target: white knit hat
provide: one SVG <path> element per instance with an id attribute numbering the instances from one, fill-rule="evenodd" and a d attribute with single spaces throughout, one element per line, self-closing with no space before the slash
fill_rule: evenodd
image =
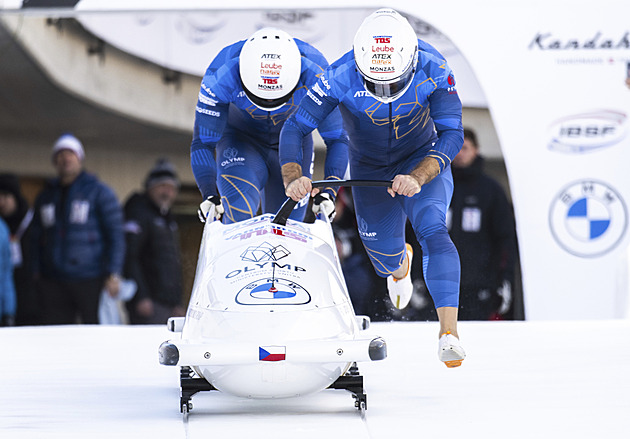
<path id="1" fill-rule="evenodd" d="M 82 143 L 74 136 L 71 134 L 64 134 L 58 139 L 54 145 L 52 152 L 52 156 L 53 160 L 57 153 L 62 150 L 70 150 L 74 152 L 78 157 L 80 161 L 83 161 L 85 155 Z"/>

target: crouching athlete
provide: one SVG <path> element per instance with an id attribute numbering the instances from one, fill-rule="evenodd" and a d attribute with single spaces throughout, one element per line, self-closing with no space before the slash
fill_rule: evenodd
<path id="1" fill-rule="evenodd" d="M 280 156 L 287 195 L 296 200 L 315 190 L 308 175 L 299 173 L 299 161 L 302 139 L 335 109 L 340 108 L 349 137 L 350 176 L 355 179 L 393 180 L 391 189 L 355 187 L 353 193 L 359 233 L 376 272 L 387 279 L 389 295 L 395 306 L 403 309 L 410 300 L 413 290 L 410 274 L 412 250 L 405 240 L 405 221 L 409 219 L 423 251 L 423 270 L 426 283 L 435 305 L 440 323 L 438 357 L 449 367 L 460 366 L 465 356 L 457 331 L 460 267 L 459 256 L 448 234 L 445 218 L 453 190 L 453 181 L 449 164 L 463 144 L 462 106 L 455 87 L 455 79 L 444 58 L 431 46 L 419 39 L 406 19 L 392 9 L 381 9 L 367 17 L 356 33 L 353 48 L 328 68 L 283 127 L 280 142 Z"/>
<path id="2" fill-rule="evenodd" d="M 277 211 L 286 198 L 282 180 L 278 155 L 279 134 L 282 126 L 328 65 L 323 55 L 309 44 L 289 36 L 286 32 L 272 28 L 265 28 L 256 32 L 246 40 L 240 41 L 222 49 L 209 66 L 202 80 L 196 110 L 191 152 L 191 164 L 194 176 L 204 200 L 199 208 L 200 220 L 205 221 L 213 204 L 216 219 L 223 218 L 223 223 L 231 223 L 251 218 L 258 214 L 259 207 L 265 213 Z M 319 132 L 328 147 L 324 171 L 326 179 L 341 179 L 347 168 L 347 135 L 343 128 L 341 116 L 337 110 L 321 120 Z M 310 178 L 313 171 L 313 142 L 310 135 L 300 140 L 300 153 L 299 165 Z M 315 212 L 323 209 L 329 216 L 334 213 L 335 188 L 326 188 L 314 205 Z M 303 198 L 291 215 L 292 219 L 302 220 L 305 214 L 308 198 Z"/>

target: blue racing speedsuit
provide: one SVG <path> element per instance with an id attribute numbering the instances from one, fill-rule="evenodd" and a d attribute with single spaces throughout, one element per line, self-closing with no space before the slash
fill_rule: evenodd
<path id="1" fill-rule="evenodd" d="M 281 134 L 280 155 L 281 164 L 297 161 L 302 155 L 300 145 L 304 136 L 316 127 L 337 106 L 341 111 L 349 138 L 350 175 L 355 179 L 392 180 L 397 174 L 408 174 L 427 156 L 435 158 L 440 166 L 440 173 L 413 197 L 397 196 L 392 198 L 385 188 L 353 188 L 357 222 L 360 236 L 376 271 L 382 277 L 386 277 L 401 266 L 405 253 L 404 225 L 408 217 L 423 250 L 423 269 L 426 283 L 436 307 L 458 306 L 460 267 L 459 256 L 448 234 L 445 218 L 453 189 L 450 161 L 459 151 L 463 142 L 462 107 L 456 90 L 454 77 L 444 58 L 431 45 L 419 40 L 418 62 L 412 83 L 402 96 L 388 104 L 376 100 L 364 88 L 361 76 L 356 69 L 352 50 L 330 66 L 312 88 L 311 92 L 285 124 Z"/>
<path id="2" fill-rule="evenodd" d="M 244 220 L 255 216 L 260 205 L 264 214 L 277 211 L 286 197 L 282 180 L 278 154 L 279 135 L 282 126 L 328 65 L 323 55 L 313 47 L 295 38 L 302 57 L 301 75 L 297 86 L 290 100 L 276 111 L 265 111 L 255 106 L 246 96 L 239 76 L 239 57 L 244 41 L 240 41 L 224 48 L 210 64 L 202 80 L 196 110 L 193 138 L 191 146 L 191 166 L 198 186 L 204 198 L 220 194 L 225 211 L 223 222 L 228 223 Z M 319 132 L 328 147 L 324 171 L 326 178 L 342 179 L 347 167 L 347 137 L 338 109 L 320 121 Z M 313 162 L 313 142 L 310 136 L 305 136 L 300 142 L 301 157 L 299 161 L 305 175 L 311 178 Z M 307 198 L 296 207 L 290 218 L 301 220 L 304 216 Z M 327 190 L 334 194 L 334 187 Z"/>

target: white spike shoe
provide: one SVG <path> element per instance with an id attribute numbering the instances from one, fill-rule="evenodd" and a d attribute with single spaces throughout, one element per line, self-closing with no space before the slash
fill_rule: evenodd
<path id="1" fill-rule="evenodd" d="M 447 367 L 452 368 L 460 366 L 466 356 L 465 352 L 458 338 L 451 334 L 448 330 L 446 333 L 442 334 L 439 340 L 439 347 L 438 354 L 440 361 L 444 362 Z"/>
<path id="2" fill-rule="evenodd" d="M 396 279 L 391 275 L 387 277 L 387 286 L 390 298 L 395 307 L 399 309 L 405 308 L 408 304 L 411 298 L 413 291 L 413 286 L 410 275 L 413 252 L 411 245 L 407 243 L 406 246 L 408 261 L 409 262 L 407 271 L 404 277 L 400 279 Z"/>

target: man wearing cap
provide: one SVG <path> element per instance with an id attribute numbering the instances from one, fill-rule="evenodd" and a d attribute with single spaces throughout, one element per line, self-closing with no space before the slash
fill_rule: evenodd
<path id="1" fill-rule="evenodd" d="M 127 248 L 125 263 L 125 277 L 134 280 L 137 285 L 137 291 L 132 300 L 127 302 L 130 324 L 164 324 L 170 316 L 183 316 L 185 312 L 182 303 L 182 266 L 177 224 L 171 213 L 171 208 L 177 196 L 180 184 L 175 169 L 171 163 L 165 159 L 160 159 L 150 171 L 145 179 L 145 191 L 141 193 L 133 193 L 125 204 L 125 232 Z"/>
<path id="2" fill-rule="evenodd" d="M 104 288 L 112 297 L 118 294 L 125 250 L 124 243 L 122 210 L 115 194 L 112 189 L 84 170 L 83 163 L 85 155 L 81 142 L 72 134 L 64 134 L 55 142 L 52 153 L 52 160 L 58 176 L 51 180 L 38 196 L 34 206 L 34 215 L 32 228 L 33 248 L 33 269 L 41 291 L 44 322 L 49 324 L 98 323 L 98 309 L 100 293 Z"/>

